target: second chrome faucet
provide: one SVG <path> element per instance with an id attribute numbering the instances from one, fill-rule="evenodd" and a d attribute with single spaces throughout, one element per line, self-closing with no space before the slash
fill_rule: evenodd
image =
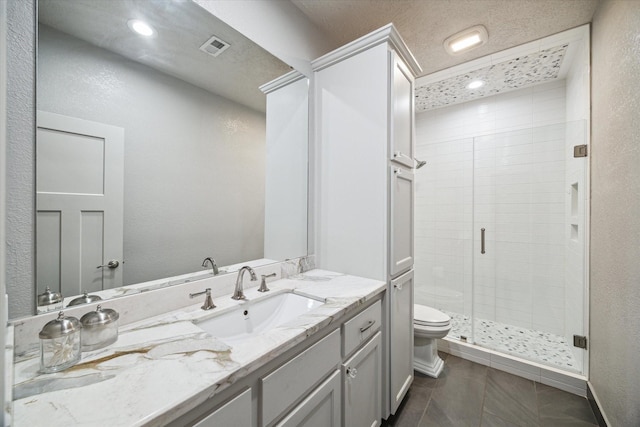
<path id="1" fill-rule="evenodd" d="M 210 257 L 207 257 L 203 260 L 202 267 L 206 268 L 208 262 L 209 264 L 210 262 L 212 269 L 213 276 L 214 275 L 220 274 L 219 273 L 218 267 L 214 259 Z"/>
<path id="2" fill-rule="evenodd" d="M 246 298 L 243 292 L 243 278 L 245 271 L 248 271 L 251 277 L 251 281 L 256 281 L 257 279 L 256 275 L 254 271 L 251 267 L 247 266 L 243 266 L 238 272 L 238 276 L 236 281 L 235 290 L 232 299 L 237 300 L 242 300 L 246 299 Z"/>

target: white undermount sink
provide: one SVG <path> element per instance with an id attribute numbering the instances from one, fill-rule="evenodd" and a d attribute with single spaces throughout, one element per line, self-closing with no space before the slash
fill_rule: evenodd
<path id="1" fill-rule="evenodd" d="M 234 309 L 208 319 L 195 322 L 197 326 L 213 336 L 221 339 L 228 344 L 236 344 L 259 334 L 280 326 L 291 320 L 320 306 L 324 302 L 289 292 L 276 294 L 254 301 L 248 301 L 239 305 Z"/>

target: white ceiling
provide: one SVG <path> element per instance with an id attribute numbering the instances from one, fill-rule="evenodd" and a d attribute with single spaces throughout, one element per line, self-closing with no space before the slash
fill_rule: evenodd
<path id="1" fill-rule="evenodd" d="M 163 1 L 143 0 L 38 0 L 39 21 L 44 24 L 188 82 L 209 91 L 259 111 L 266 111 L 265 95 L 259 90 L 260 86 L 290 71 L 288 66 L 193 2 L 182 0 Z M 157 36 L 149 40 L 129 31 L 127 21 L 132 18 L 145 20 L 157 30 Z M 216 58 L 198 50 L 214 34 L 231 45 Z"/>
<path id="2" fill-rule="evenodd" d="M 336 48 L 389 23 L 393 23 L 422 67 L 424 75 L 535 40 L 590 22 L 598 4 L 598 0 L 291 0 L 312 22 L 334 40 Z M 479 48 L 458 56 L 450 56 L 444 51 L 443 42 L 449 36 L 478 24 L 485 25 L 489 34 L 489 41 Z"/>
<path id="3" fill-rule="evenodd" d="M 147 0 L 39 0 L 39 18 L 42 23 L 176 77 L 257 110 L 265 111 L 265 96 L 258 90 L 259 86 L 290 71 L 288 66 L 224 23 L 189 0 L 154 1 Z M 289 0 L 297 7 L 338 47 L 391 22 L 396 26 L 423 69 L 423 76 L 538 39 L 591 21 L 599 0 Z M 485 25 L 490 38 L 484 46 L 459 56 L 448 56 L 441 43 L 449 36 L 477 24 Z M 125 24 L 130 18 L 144 18 L 158 30 L 157 38 L 146 40 L 132 33 Z M 230 48 L 215 59 L 197 49 L 214 34 L 230 44 Z"/>

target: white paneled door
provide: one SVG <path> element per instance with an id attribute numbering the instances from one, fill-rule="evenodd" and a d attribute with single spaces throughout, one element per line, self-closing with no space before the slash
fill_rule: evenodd
<path id="1" fill-rule="evenodd" d="M 123 171 L 124 129 L 116 127 L 46 112 L 38 112 L 36 148 L 37 262 L 36 271 L 39 294 L 48 286 L 67 296 L 121 286 L 123 273 Z"/>

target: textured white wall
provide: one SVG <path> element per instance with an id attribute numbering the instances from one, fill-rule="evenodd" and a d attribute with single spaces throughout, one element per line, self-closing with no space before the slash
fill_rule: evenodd
<path id="1" fill-rule="evenodd" d="M 6 324 L 8 317 L 8 311 L 6 293 L 6 280 L 5 245 L 0 243 L 0 351 L 0 371 L 1 375 L 0 380 L 0 400 L 3 410 L 0 414 L 0 425 L 10 425 L 10 420 L 8 420 L 7 409 L 11 406 L 7 403 L 12 399 L 5 392 L 5 383 L 7 379 L 5 372 L 5 362 L 6 352 L 5 350 L 7 329 Z M 6 112 L 6 85 L 7 81 L 6 76 L 7 67 L 6 60 L 6 37 L 7 13 L 6 2 L 0 2 L 0 111 Z M 6 170 L 6 113 L 0 114 L 0 171 Z M 6 218 L 6 174 L 0 172 L 0 218 Z M 0 242 L 5 242 L 6 237 L 4 220 L 0 220 Z"/>
<path id="2" fill-rule="evenodd" d="M 38 109 L 121 127 L 125 129 L 124 250 L 124 283 L 128 284 L 197 271 L 204 257 L 213 256 L 220 266 L 263 257 L 264 224 L 265 122 L 264 115 L 149 68 L 41 25 L 39 36 L 38 93 Z"/>
<path id="3" fill-rule="evenodd" d="M 10 301 L 9 318 L 32 314 L 35 306 L 34 272 L 35 264 L 32 241 L 34 241 L 34 149 L 35 99 L 34 95 L 35 79 L 35 52 L 36 42 L 33 28 L 35 20 L 35 0 L 30 0 L 7 2 L 7 112 L 6 195 L 7 199 L 6 226 L 6 283 Z"/>
<path id="4" fill-rule="evenodd" d="M 561 80 L 525 89 L 423 113 L 417 115 L 417 158 L 427 161 L 427 165 L 416 172 L 416 301 L 460 313 L 471 314 L 471 296 L 473 291 L 477 317 L 560 334 L 564 333 L 564 181 L 564 125 L 551 125 L 565 120 L 565 82 Z M 480 219 L 487 227 L 487 254 L 477 257 L 475 289 L 471 287 L 473 239 L 478 246 Z M 472 200 L 475 183 L 476 225 L 472 224 Z M 473 137 L 476 145 L 474 183 Z"/>
<path id="5" fill-rule="evenodd" d="M 592 388 L 612 426 L 640 426 L 640 364 L 637 359 L 640 354 L 640 231 L 640 128 L 638 121 L 640 106 L 640 87 L 637 80 L 640 75 L 640 4 L 635 1 L 603 1 L 594 17 L 592 35 L 592 114 L 590 296 L 590 380 Z"/>

